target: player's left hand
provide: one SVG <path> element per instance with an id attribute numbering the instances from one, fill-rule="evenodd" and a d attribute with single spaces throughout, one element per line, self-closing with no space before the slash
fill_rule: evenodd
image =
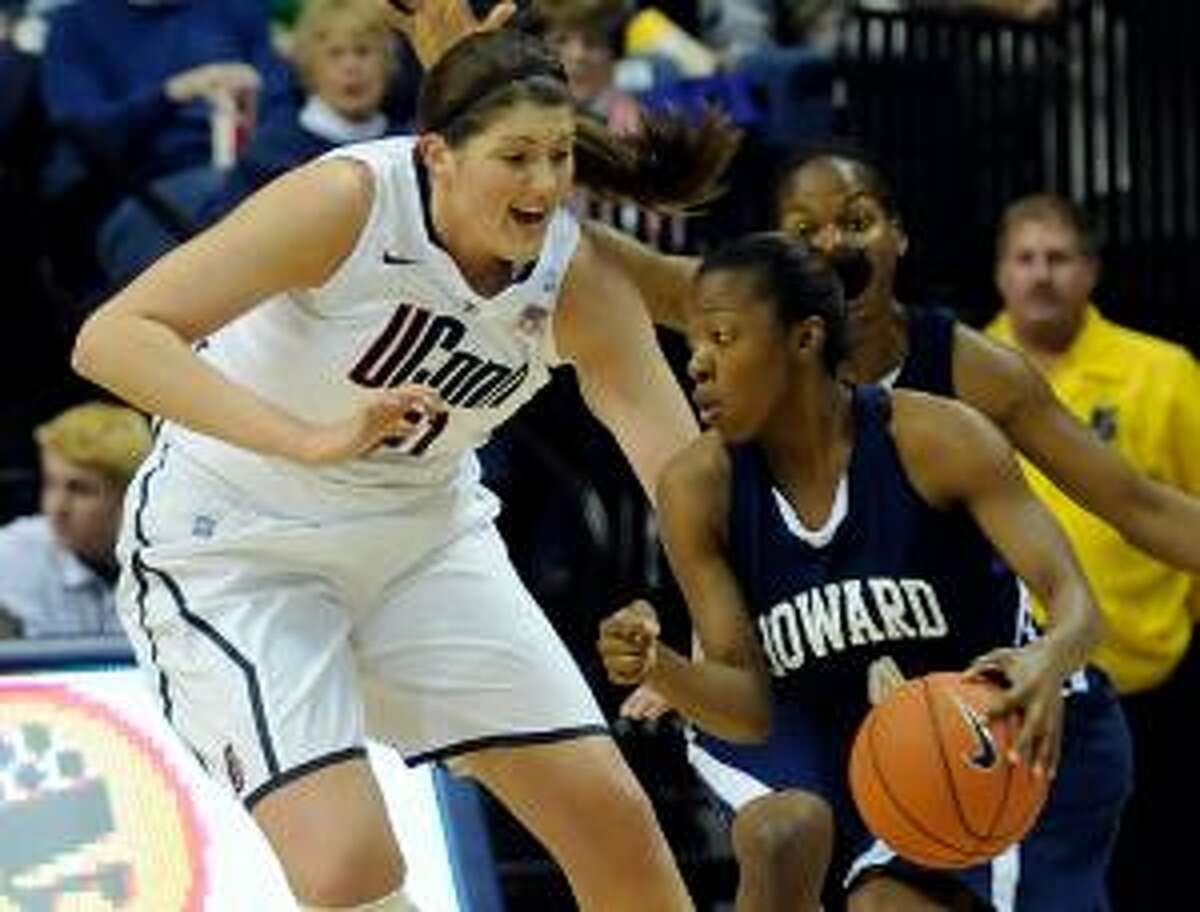
<path id="1" fill-rule="evenodd" d="M 993 650 L 976 659 L 964 674 L 969 678 L 994 680 L 999 677 L 1010 684 L 988 713 L 990 718 L 1012 717 L 1019 726 L 1018 735 L 1010 750 L 1009 762 L 1031 764 L 1034 774 L 1053 777 L 1057 768 L 1062 734 L 1063 710 L 1063 683 L 1065 675 L 1060 656 L 1050 638 L 1043 638 L 1021 648 L 1005 648 Z"/>

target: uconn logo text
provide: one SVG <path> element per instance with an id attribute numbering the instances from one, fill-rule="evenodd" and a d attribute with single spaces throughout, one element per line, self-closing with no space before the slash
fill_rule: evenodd
<path id="1" fill-rule="evenodd" d="M 467 335 L 466 325 L 451 315 L 437 315 L 414 305 L 405 303 L 399 305 L 388 324 L 350 371 L 348 376 L 355 384 L 372 388 L 397 386 L 406 382 L 425 384 L 437 390 L 448 405 L 469 408 L 494 408 L 499 406 L 521 385 L 529 370 L 527 363 L 516 367 L 485 359 L 458 347 Z"/>

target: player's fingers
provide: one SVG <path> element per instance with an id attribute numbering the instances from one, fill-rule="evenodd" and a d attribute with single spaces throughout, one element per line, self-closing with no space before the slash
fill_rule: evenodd
<path id="1" fill-rule="evenodd" d="M 479 27 L 481 31 L 492 31 L 502 28 L 512 18 L 516 11 L 516 4 L 507 0 L 503 0 L 492 7 Z"/>
<path id="2" fill-rule="evenodd" d="M 646 662 L 644 656 L 616 655 L 611 654 L 605 657 L 604 663 L 609 675 L 610 679 L 619 684 L 635 684 L 640 682 L 645 673 Z"/>
<path id="3" fill-rule="evenodd" d="M 1028 686 L 1014 686 L 998 694 L 987 709 L 987 719 L 992 720 L 1006 717 L 1023 710 L 1029 702 L 1032 696 L 1032 689 Z"/>
<path id="4" fill-rule="evenodd" d="M 445 401 L 435 389 L 421 384 L 406 384 L 385 392 L 385 397 L 399 409 L 406 411 L 415 410 L 420 413 L 421 417 L 428 417 L 438 413 L 446 411 L 448 407 Z"/>
<path id="5" fill-rule="evenodd" d="M 656 720 L 670 710 L 670 705 L 658 692 L 648 685 L 643 684 L 634 691 L 622 702 L 619 712 L 622 717 L 643 720 Z"/>
<path id="6" fill-rule="evenodd" d="M 1038 722 L 1032 754 L 1032 759 L 1035 773 L 1048 777 L 1052 776 L 1057 764 L 1057 759 L 1061 729 L 1060 701 L 1052 700 L 1038 702 Z"/>
<path id="7" fill-rule="evenodd" d="M 995 679 L 996 677 L 1007 678 L 1009 669 L 1015 657 L 1015 651 L 1010 648 L 1002 648 L 992 650 L 974 659 L 962 675 L 968 679 Z"/>
<path id="8" fill-rule="evenodd" d="M 600 629 L 602 637 L 610 638 L 630 643 L 647 641 L 650 630 L 644 620 L 635 616 L 624 609 L 601 621 Z"/>
<path id="9" fill-rule="evenodd" d="M 1047 748 L 1044 763 L 1047 777 L 1051 779 L 1055 778 L 1061 754 L 1063 732 L 1061 707 L 1059 712 L 1055 714 L 1054 724 L 1047 739 Z"/>
<path id="10" fill-rule="evenodd" d="M 1020 723 L 1018 736 L 1013 748 L 1020 762 L 1027 764 L 1036 769 L 1042 742 L 1047 726 L 1047 707 L 1043 701 L 1034 699 L 1026 701 Z"/>

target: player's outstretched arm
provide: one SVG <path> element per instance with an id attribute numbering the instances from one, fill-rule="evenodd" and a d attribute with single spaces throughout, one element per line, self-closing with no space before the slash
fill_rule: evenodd
<path id="1" fill-rule="evenodd" d="M 599 255 L 630 278 L 637 287 L 652 322 L 682 332 L 686 329 L 686 307 L 700 263 L 699 258 L 659 253 L 619 229 L 594 221 L 583 222 L 583 230 Z"/>
<path id="2" fill-rule="evenodd" d="M 359 411 L 334 424 L 314 424 L 280 409 L 211 367 L 193 350 L 193 345 L 277 292 L 320 285 L 350 252 L 369 211 L 372 191 L 369 177 L 359 165 L 344 160 L 320 162 L 291 172 L 254 195 L 224 220 L 163 257 L 100 308 L 84 324 L 75 343 L 71 364 L 79 373 L 137 407 L 241 447 L 302 462 L 319 463 L 349 458 L 410 429 L 409 411 L 435 409 L 438 405 L 421 390 L 402 390 L 366 395 Z M 305 218 L 296 218 L 296 199 L 305 200 Z"/>
<path id="3" fill-rule="evenodd" d="M 574 364 L 584 402 L 616 439 L 647 494 L 652 500 L 661 472 L 670 458 L 698 435 L 698 425 L 682 391 L 667 365 L 636 286 L 620 267 L 600 253 L 587 235 L 581 237 L 568 271 L 554 325 L 556 347 L 563 358 Z"/>
<path id="4" fill-rule="evenodd" d="M 647 603 L 634 603 L 602 622 L 599 647 L 611 680 L 620 684 L 649 684 L 674 708 L 706 730 L 732 741 L 762 741 L 768 734 L 770 722 L 769 684 L 762 654 L 746 612 L 739 587 L 725 555 L 724 529 L 728 507 L 728 462 L 719 440 L 707 434 L 674 459 L 659 484 L 658 504 L 662 534 L 671 563 L 687 601 L 689 613 L 704 650 L 704 658 L 691 659 L 657 642 L 657 621 Z"/>
<path id="5" fill-rule="evenodd" d="M 1200 573 L 1200 499 L 1141 474 L 1110 447 L 1104 444 L 1063 406 L 1050 387 L 1020 352 L 995 342 L 961 325 L 956 331 L 954 377 L 958 395 L 997 423 L 1015 446 L 1049 478 L 1076 501 L 1117 529 L 1127 541 L 1156 558 L 1193 573 Z"/>
<path id="6" fill-rule="evenodd" d="M 1027 487 L 1009 442 L 987 418 L 963 403 L 908 391 L 893 394 L 894 410 L 892 432 L 907 473 L 921 495 L 933 505 L 963 504 L 1008 564 L 1049 609 L 1050 617 L 1047 633 L 1027 648 L 995 651 L 976 663 L 975 670 L 1000 670 L 1013 683 L 996 713 L 1001 714 L 1020 708 L 1024 714 L 1016 751 L 1039 770 L 1054 771 L 1061 728 L 1061 692 L 1064 679 L 1083 665 L 1101 637 L 1102 623 L 1090 589 L 1066 538 L 1049 511 Z"/>
<path id="7" fill-rule="evenodd" d="M 515 14 L 516 6 L 512 0 L 503 0 L 494 4 L 482 21 L 475 16 L 468 0 L 374 0 L 391 26 L 406 37 L 423 67 L 428 68 L 453 44 L 475 31 L 489 30 L 503 26 Z"/>

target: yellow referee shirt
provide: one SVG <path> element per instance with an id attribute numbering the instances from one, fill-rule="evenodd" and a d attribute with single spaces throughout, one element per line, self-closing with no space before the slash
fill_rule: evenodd
<path id="1" fill-rule="evenodd" d="M 1183 347 L 1121 327 L 1106 320 L 1090 305 L 1078 337 L 1045 378 L 1067 408 L 1146 476 L 1195 494 L 1200 491 L 1200 368 Z M 1073 502 L 1030 463 L 1021 461 L 1032 489 L 1054 513 L 1070 539 L 1093 588 L 1109 630 L 1093 657 L 1123 693 L 1149 689 L 1167 677 L 1189 646 L 1194 613 L 1200 614 L 1200 586 L 1192 576 L 1163 564 L 1126 543 L 1114 529 Z M 1013 331 L 1003 312 L 985 331 L 994 339 L 1015 346 Z"/>

